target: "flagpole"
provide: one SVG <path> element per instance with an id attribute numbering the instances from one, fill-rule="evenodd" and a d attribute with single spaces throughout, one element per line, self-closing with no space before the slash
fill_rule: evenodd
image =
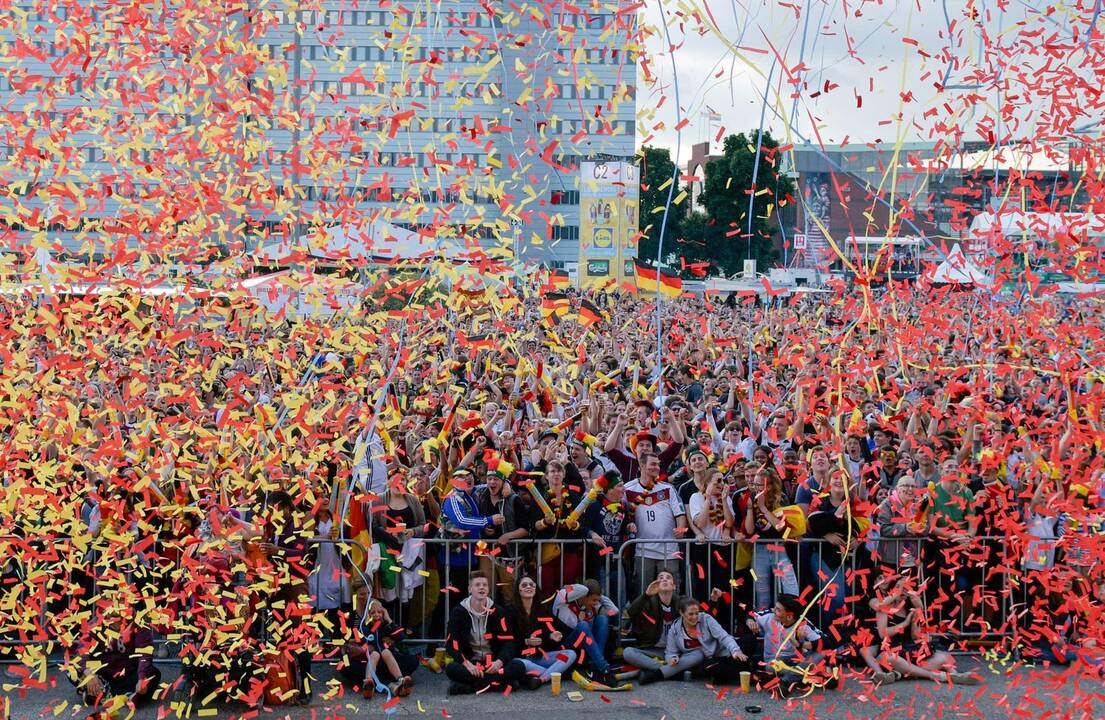
<path id="1" fill-rule="evenodd" d="M 656 274 L 656 314 L 657 360 L 657 388 L 659 397 L 663 395 L 663 344 L 662 321 L 662 299 L 660 275 L 661 260 L 663 256 L 663 244 L 668 216 L 670 212 L 675 186 L 680 170 L 679 166 L 682 138 L 682 117 L 679 82 L 675 56 L 673 52 L 671 59 L 677 121 L 677 136 L 673 172 L 663 215 L 657 249 Z M 672 47 L 669 26 L 664 22 L 664 31 L 669 47 Z M 663 18 L 665 14 L 664 0 L 656 0 Z M 662 402 L 659 409 L 661 421 L 665 418 L 665 406 Z"/>

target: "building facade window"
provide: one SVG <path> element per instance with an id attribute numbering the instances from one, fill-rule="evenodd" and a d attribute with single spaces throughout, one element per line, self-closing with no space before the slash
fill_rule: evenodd
<path id="1" fill-rule="evenodd" d="M 552 240 L 575 241 L 579 240 L 579 225 L 567 225 L 565 226 L 552 226 Z"/>

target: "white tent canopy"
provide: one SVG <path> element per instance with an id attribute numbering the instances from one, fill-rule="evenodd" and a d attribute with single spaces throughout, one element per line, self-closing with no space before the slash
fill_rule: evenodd
<path id="1" fill-rule="evenodd" d="M 376 220 L 364 227 L 340 226 L 321 228 L 304 240 L 304 246 L 292 246 L 289 241 L 276 242 L 261 248 L 257 251 L 257 259 L 266 262 L 279 262 L 299 252 L 315 258 L 382 261 L 409 260 L 436 258 L 455 259 L 474 252 L 463 245 L 463 241 L 453 238 L 439 238 L 398 227 L 381 220 Z"/>
<path id="2" fill-rule="evenodd" d="M 923 279 L 932 285 L 962 285 L 989 286 L 993 281 L 965 256 L 958 244 L 956 244 L 943 262 L 933 272 L 924 274 Z"/>
<path id="3" fill-rule="evenodd" d="M 270 274 L 244 279 L 237 284 L 238 288 L 248 293 L 269 315 L 287 315 L 293 317 L 328 317 L 337 313 L 354 309 L 360 304 L 365 290 L 364 286 L 353 281 L 338 277 L 308 274 L 286 270 Z"/>
<path id="4" fill-rule="evenodd" d="M 990 212 L 982 212 L 974 217 L 968 231 L 969 237 L 976 238 L 993 233 L 1008 236 L 1027 235 L 1032 237 L 1049 239 L 1061 234 L 1086 235 L 1092 237 L 1105 236 L 1105 215 L 1084 213 L 1041 213 L 1010 210 L 997 214 Z"/>

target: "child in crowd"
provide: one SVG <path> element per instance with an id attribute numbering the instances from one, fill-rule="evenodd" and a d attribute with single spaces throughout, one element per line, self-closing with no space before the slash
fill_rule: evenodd
<path id="1" fill-rule="evenodd" d="M 362 695 L 367 699 L 371 699 L 384 684 L 391 695 L 403 697 L 410 695 L 414 683 L 409 673 L 418 667 L 417 659 L 402 653 L 396 645 L 404 633 L 402 628 L 392 622 L 383 605 L 378 600 L 372 600 L 369 606 L 365 631 L 363 635 L 365 666 Z M 382 661 L 384 668 L 378 668 Z"/>
<path id="2" fill-rule="evenodd" d="M 552 605 L 552 612 L 556 619 L 569 633 L 567 647 L 579 649 L 580 659 L 591 672 L 593 680 L 611 687 L 617 685 L 617 680 L 613 675 L 607 655 L 607 644 L 611 636 L 610 627 L 618 618 L 619 612 L 615 604 L 601 592 L 601 587 L 597 581 L 590 579 L 581 584 L 570 584 L 558 591 Z"/>
<path id="3" fill-rule="evenodd" d="M 773 609 L 755 613 L 746 620 L 748 631 L 763 637 L 763 650 L 761 655 L 753 656 L 753 666 L 768 686 L 777 684 L 783 694 L 793 693 L 805 686 L 818 686 L 835 687 L 838 681 L 835 673 L 823 679 L 817 676 L 825 674 L 817 667 L 825 662 L 818 651 L 822 641 L 822 634 L 807 621 L 801 618 L 803 604 L 795 595 L 781 594 L 775 603 Z"/>

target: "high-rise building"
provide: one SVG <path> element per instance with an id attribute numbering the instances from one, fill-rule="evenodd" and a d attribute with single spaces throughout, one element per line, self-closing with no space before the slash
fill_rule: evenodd
<path id="1" fill-rule="evenodd" d="M 127 246 L 169 256 L 205 244 L 229 253 L 280 240 L 301 244 L 318 225 L 358 226 L 376 220 L 511 250 L 528 259 L 560 266 L 578 260 L 580 166 L 585 160 L 631 160 L 635 149 L 638 24 L 631 0 L 536 0 L 358 3 L 345 0 L 309 3 L 257 0 L 195 3 L 191 18 L 169 4 L 151 3 L 139 14 L 112 6 L 93 10 L 65 0 L 20 0 L 8 24 L 0 24 L 0 102 L 7 120 L 0 128 L 0 175 L 18 203 L 3 211 L 7 249 L 34 243 L 72 254 L 111 257 Z"/>

